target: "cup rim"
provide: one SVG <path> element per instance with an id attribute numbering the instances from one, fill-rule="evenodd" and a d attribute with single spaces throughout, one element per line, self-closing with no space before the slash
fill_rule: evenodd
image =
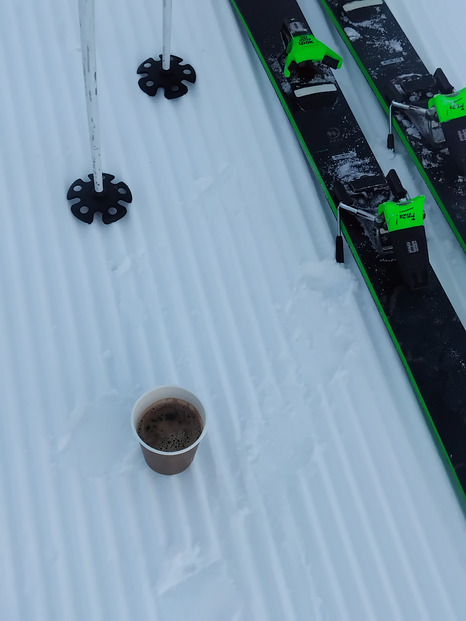
<path id="1" fill-rule="evenodd" d="M 131 413 L 130 421 L 132 430 L 139 443 L 149 451 L 159 455 L 174 456 L 181 455 L 190 451 L 197 447 L 206 434 L 207 428 L 207 419 L 204 407 L 199 398 L 192 392 L 180 386 L 174 385 L 167 385 L 152 389 L 141 395 L 134 404 Z M 203 423 L 203 428 L 201 433 L 197 440 L 188 446 L 178 451 L 162 451 L 151 446 L 144 442 L 138 434 L 136 427 L 136 422 L 142 413 L 150 404 L 146 405 L 142 411 L 136 415 L 136 412 L 140 407 L 141 402 L 148 401 L 149 396 L 159 392 L 171 392 L 171 391 L 183 394 L 185 400 L 189 402 L 196 408 L 200 415 Z M 167 398 L 183 398 L 182 396 L 175 397 L 165 396 L 154 399 L 151 403 Z"/>

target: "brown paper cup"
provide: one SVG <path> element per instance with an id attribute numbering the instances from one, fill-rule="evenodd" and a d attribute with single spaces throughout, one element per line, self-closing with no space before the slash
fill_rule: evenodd
<path id="1" fill-rule="evenodd" d="M 189 467 L 193 460 L 199 444 L 205 435 L 207 428 L 207 423 L 205 410 L 200 400 L 191 392 L 183 388 L 175 386 L 163 386 L 150 391 L 140 397 L 134 406 L 131 415 L 131 425 L 134 433 L 139 443 L 147 465 L 153 470 L 161 474 L 170 475 L 180 473 Z M 160 401 L 172 398 L 186 401 L 196 408 L 202 420 L 202 431 L 200 436 L 193 444 L 179 451 L 162 451 L 154 448 L 144 442 L 138 434 L 137 430 L 140 417 L 145 411 L 150 406 Z"/>

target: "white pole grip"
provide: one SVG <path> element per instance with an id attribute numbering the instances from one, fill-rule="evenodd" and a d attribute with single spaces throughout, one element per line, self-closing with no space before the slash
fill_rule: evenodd
<path id="1" fill-rule="evenodd" d="M 163 43 L 162 66 L 162 70 L 168 70 L 170 67 L 171 43 L 172 19 L 172 0 L 163 0 Z"/>
<path id="2" fill-rule="evenodd" d="M 96 192 L 103 192 L 103 179 L 101 161 L 101 154 L 98 109 L 96 64 L 95 31 L 95 19 L 94 0 L 79 0 L 79 6 L 80 26 L 84 79 L 90 142 L 94 182 L 94 188 Z"/>

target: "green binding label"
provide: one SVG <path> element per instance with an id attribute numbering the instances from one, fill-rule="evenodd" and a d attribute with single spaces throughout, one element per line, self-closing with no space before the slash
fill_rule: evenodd
<path id="1" fill-rule="evenodd" d="M 388 232 L 415 227 L 423 225 L 425 197 L 422 195 L 408 201 L 396 203 L 392 201 L 388 201 L 380 205 L 378 211 L 379 216 L 384 215 Z"/>
<path id="2" fill-rule="evenodd" d="M 338 62 L 337 68 L 341 68 L 342 58 L 327 46 L 310 34 L 303 34 L 292 37 L 286 49 L 287 56 L 285 66 L 284 73 L 287 78 L 291 76 L 289 68 L 294 61 L 298 64 L 309 61 L 314 62 L 318 62 L 323 61 L 325 57 L 330 57 Z"/>
<path id="3" fill-rule="evenodd" d="M 466 116 L 466 88 L 464 88 L 452 94 L 436 94 L 428 101 L 429 108 L 436 108 L 440 123 L 442 123 Z"/>

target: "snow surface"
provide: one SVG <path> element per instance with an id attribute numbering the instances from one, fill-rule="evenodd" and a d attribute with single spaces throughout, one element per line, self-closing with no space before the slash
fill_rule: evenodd
<path id="1" fill-rule="evenodd" d="M 172 51 L 194 65 L 199 79 L 182 100 L 149 99 L 138 89 L 136 68 L 145 58 L 161 53 L 161 2 L 97 1 L 98 78 L 104 170 L 129 184 L 135 200 L 119 223 L 85 225 L 71 216 L 65 193 L 73 180 L 91 173 L 76 1 L 4 1 L 0 29 L 0 66 L 2 78 L 0 276 L 3 294 L 0 309 L 0 467 L 0 608 L 3 621 L 163 620 L 244 621 L 461 620 L 465 618 L 466 538 L 464 515 L 392 343 L 354 263 L 334 264 L 335 224 L 267 78 L 227 0 L 174 0 Z M 149 471 L 128 425 L 132 405 L 141 393 L 163 383 L 187 386 L 205 402 L 210 429 L 188 471 L 170 478 Z M 440 63 L 455 86 L 466 85 L 462 0 L 414 2 L 388 2 L 432 70 Z M 338 78 L 385 170 L 394 165 L 412 195 L 427 191 L 401 148 L 393 158 L 385 153 L 385 119 L 360 73 L 315 0 L 301 0 L 314 32 L 345 57 Z M 432 263 L 465 323 L 465 258 L 429 194 L 427 226 Z"/>

